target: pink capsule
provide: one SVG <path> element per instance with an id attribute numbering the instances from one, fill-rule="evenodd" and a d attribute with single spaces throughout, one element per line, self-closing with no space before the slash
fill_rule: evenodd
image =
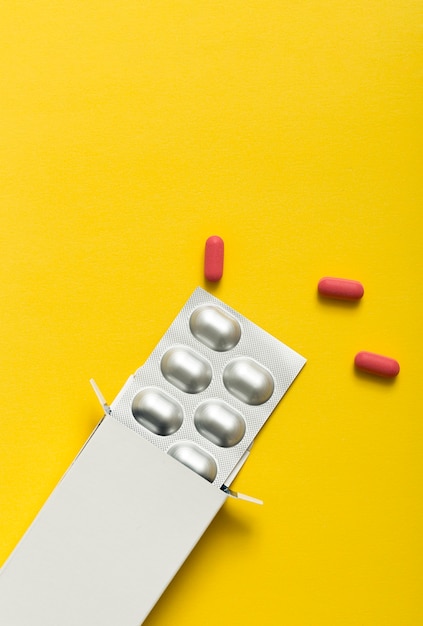
<path id="1" fill-rule="evenodd" d="M 356 354 L 354 362 L 357 368 L 365 372 L 388 378 L 392 378 L 397 376 L 400 370 L 400 365 L 395 359 L 366 351 L 362 351 Z"/>
<path id="2" fill-rule="evenodd" d="M 205 247 L 204 268 L 204 274 L 206 279 L 213 282 L 216 282 L 220 280 L 223 274 L 224 250 L 224 241 L 218 236 L 211 236 L 206 241 Z"/>
<path id="3" fill-rule="evenodd" d="M 318 282 L 318 291 L 320 295 L 335 299 L 348 300 L 357 300 L 361 299 L 364 293 L 363 285 L 359 282 L 354 280 L 340 278 L 324 277 Z"/>

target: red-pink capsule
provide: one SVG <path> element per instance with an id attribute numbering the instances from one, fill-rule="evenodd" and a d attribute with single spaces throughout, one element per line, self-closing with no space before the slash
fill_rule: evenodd
<path id="1" fill-rule="evenodd" d="M 220 280 L 223 274 L 224 252 L 224 241 L 218 236 L 211 236 L 206 241 L 205 247 L 204 268 L 204 274 L 206 279 L 213 282 L 216 282 Z"/>
<path id="2" fill-rule="evenodd" d="M 364 293 L 364 289 L 362 284 L 356 280 L 328 277 L 323 277 L 318 284 L 318 292 L 323 296 L 335 299 L 350 300 L 357 300 L 361 299 Z"/>
<path id="3" fill-rule="evenodd" d="M 395 359 L 366 351 L 360 351 L 355 357 L 354 363 L 357 368 L 366 372 L 387 378 L 392 378 L 398 375 L 400 369 L 400 365 Z"/>

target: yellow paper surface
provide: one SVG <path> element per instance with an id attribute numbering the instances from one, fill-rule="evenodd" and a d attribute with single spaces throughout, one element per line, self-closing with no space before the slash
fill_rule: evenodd
<path id="1" fill-rule="evenodd" d="M 264 499 L 264 507 L 229 501 L 146 622 L 150 626 L 172 625 L 415 626 L 423 622 L 422 581 L 422 468 L 423 400 L 421 367 L 423 303 L 422 274 L 422 8 L 420 2 L 338 1 L 179 1 L 42 0 L 5 2 L 0 8 L 0 282 L 1 288 L 0 563 L 4 562 L 102 415 L 88 381 L 93 376 L 110 403 L 130 374 L 142 364 L 195 287 L 201 285 L 309 359 L 306 366 L 261 433 L 233 488 Z M 357 306 L 317 299 L 317 281 L 325 274 L 361 280 L 366 294 Z M 392 383 L 354 373 L 353 358 L 362 349 L 397 358 L 402 369 Z M 216 233 L 225 240 L 225 272 L 219 285 L 205 285 L 202 265 L 205 238 Z"/>

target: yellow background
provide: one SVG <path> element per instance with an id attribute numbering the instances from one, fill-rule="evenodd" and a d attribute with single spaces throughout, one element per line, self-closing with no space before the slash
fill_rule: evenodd
<path id="1" fill-rule="evenodd" d="M 88 382 L 93 376 L 110 402 L 130 374 L 142 364 L 194 288 L 205 285 L 202 271 L 204 239 L 218 233 L 226 241 L 225 274 L 219 286 L 208 286 L 214 294 L 308 358 L 307 365 L 260 434 L 248 462 L 234 484 L 238 490 L 264 498 L 264 507 L 229 501 L 147 620 L 148 625 L 415 626 L 423 623 L 422 580 L 422 436 L 423 432 L 422 353 L 422 60 L 423 9 L 420 1 L 342 0 L 208 0 L 36 0 L 3 2 L 0 11 L 0 282 L 1 290 L 0 563 L 4 562 L 102 415 Z M 316 282 L 326 274 L 362 280 L 366 294 L 357 307 L 317 299 Z M 402 364 L 399 377 L 391 383 L 353 372 L 353 355 L 363 349 L 392 356 Z"/>

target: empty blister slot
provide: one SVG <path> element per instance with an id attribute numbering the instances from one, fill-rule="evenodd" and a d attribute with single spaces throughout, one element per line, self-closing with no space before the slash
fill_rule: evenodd
<path id="1" fill-rule="evenodd" d="M 246 428 L 245 421 L 241 414 L 224 402 L 217 399 L 212 399 L 201 404 L 196 410 L 194 416 L 194 424 L 199 433 L 216 445 L 222 447 L 230 447 L 239 443 L 242 439 L 245 433 Z"/>
<path id="2" fill-rule="evenodd" d="M 199 354 L 187 347 L 177 346 L 169 349 L 164 355 L 161 361 L 161 370 L 163 375 L 168 381 L 181 390 L 187 393 L 193 394 L 198 393 L 207 388 L 211 381 L 212 377 L 212 370 L 210 364 Z"/>
<path id="3" fill-rule="evenodd" d="M 186 442 L 184 441 L 175 444 L 168 450 L 168 454 L 210 482 L 213 482 L 217 474 L 217 466 L 216 462 L 211 455 L 190 441 Z"/>
<path id="4" fill-rule="evenodd" d="M 202 343 L 213 350 L 221 352 L 230 350 L 238 344 L 241 336 L 241 328 L 238 321 L 219 307 L 211 305 L 206 305 L 198 308 L 191 314 L 189 323 L 192 334 Z"/>
<path id="5" fill-rule="evenodd" d="M 243 402 L 250 405 L 260 405 L 270 399 L 274 389 L 274 383 L 273 378 L 269 371 L 264 368 L 254 360 L 249 358 L 241 357 L 230 362 L 225 368 L 223 375 L 223 381 L 227 390 L 237 398 Z"/>
<path id="6" fill-rule="evenodd" d="M 161 390 L 152 388 L 142 390 L 135 396 L 132 402 L 132 413 L 135 419 L 143 426 L 152 432 L 156 434 L 164 436 L 172 434 L 178 430 L 182 424 L 183 420 L 183 410 L 180 404 Z"/>

